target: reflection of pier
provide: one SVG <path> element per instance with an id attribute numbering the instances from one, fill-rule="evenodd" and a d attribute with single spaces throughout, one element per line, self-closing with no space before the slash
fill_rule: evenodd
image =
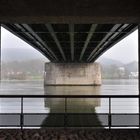
<path id="1" fill-rule="evenodd" d="M 45 86 L 45 95 L 85 95 L 83 94 L 88 95 L 99 95 L 100 93 L 100 86 Z M 83 98 L 79 99 L 70 99 L 67 101 L 68 105 L 69 106 L 67 106 L 70 111 L 70 106 L 72 107 L 74 105 L 81 106 L 86 106 L 83 108 L 90 106 L 95 107 L 100 105 L 100 99 L 90 99 Z M 61 99 L 46 99 L 45 101 L 45 105 L 46 107 L 50 107 L 52 111 L 53 110 L 57 107 L 58 109 L 58 104 L 64 105 L 64 103 L 65 101 Z M 75 106 L 75 107 L 73 109 L 77 107 Z"/>
<path id="2" fill-rule="evenodd" d="M 74 126 L 72 127 L 79 126 L 88 126 L 92 125 L 97 126 L 101 126 L 101 122 L 99 120 L 97 115 L 96 114 L 95 107 L 100 106 L 100 99 L 98 98 L 83 98 L 85 97 L 77 98 L 72 98 L 76 96 L 73 95 L 80 95 L 84 93 L 91 95 L 94 93 L 96 95 L 98 95 L 100 92 L 100 87 L 98 86 L 54 86 L 46 86 L 45 89 L 45 94 L 58 95 L 72 95 L 72 97 L 70 98 L 46 98 L 45 101 L 45 107 L 50 108 L 50 114 L 44 120 L 42 124 L 42 127 L 47 125 L 54 126 L 66 126 L 64 125 L 70 126 Z"/>

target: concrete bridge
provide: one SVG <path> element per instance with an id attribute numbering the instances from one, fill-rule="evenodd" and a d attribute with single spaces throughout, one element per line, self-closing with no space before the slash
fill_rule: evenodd
<path id="1" fill-rule="evenodd" d="M 10 0 L 6 1 L 2 1 L 0 4 L 0 19 L 1 25 L 28 43 L 43 54 L 45 56 L 53 63 L 51 64 L 46 64 L 46 75 L 47 79 L 45 84 L 50 85 L 62 84 L 73 85 L 77 84 L 88 85 L 101 85 L 101 77 L 99 65 L 94 64 L 95 60 L 110 48 L 122 39 L 128 35 L 136 29 L 140 20 L 139 1 L 128 1 L 126 0 L 118 2 L 117 0 L 113 1 L 109 0 L 104 1 L 96 0 L 77 0 L 76 2 L 72 0 L 68 1 L 62 0 L 58 1 L 50 0 L 35 1 L 31 0 L 21 0 L 20 2 L 15 0 L 11 1 Z M 128 24 L 121 24 L 126 23 Z"/>

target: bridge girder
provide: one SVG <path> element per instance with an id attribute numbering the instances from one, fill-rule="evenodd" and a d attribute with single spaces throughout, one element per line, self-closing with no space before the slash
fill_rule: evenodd
<path id="1" fill-rule="evenodd" d="M 50 24 L 2 24 L 3 28 L 4 27 L 25 41 L 41 52 L 44 55 L 53 62 L 93 62 L 102 54 L 116 43 L 125 37 L 132 32 L 137 28 L 137 24 L 52 24 L 48 23 Z"/>

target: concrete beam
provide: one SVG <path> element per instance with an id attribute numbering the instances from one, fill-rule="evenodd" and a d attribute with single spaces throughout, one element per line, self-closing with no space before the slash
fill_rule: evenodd
<path id="1" fill-rule="evenodd" d="M 1 0 L 0 3 L 0 22 L 21 23 L 74 23 L 140 23 L 140 7 L 139 9 L 140 1 L 138 0 L 112 0 L 104 0 L 106 1 L 100 0 L 66 0 L 58 0 L 60 1 L 52 0 L 19 0 L 21 1 L 15 0 Z"/>
<path id="2" fill-rule="evenodd" d="M 49 31 L 49 32 L 53 38 L 62 56 L 65 61 L 66 59 L 66 58 L 60 43 L 55 33 L 51 24 L 46 24 L 46 26 Z"/>

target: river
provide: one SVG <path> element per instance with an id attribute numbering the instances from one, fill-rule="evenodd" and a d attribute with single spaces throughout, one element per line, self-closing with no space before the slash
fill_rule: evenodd
<path id="1" fill-rule="evenodd" d="M 21 95 L 26 95 L 24 94 L 31 95 L 76 95 L 138 95 L 138 80 L 136 79 L 124 79 L 120 80 L 103 80 L 101 86 L 47 86 L 43 87 L 43 81 L 2 81 L 0 87 L 0 94 L 9 95 L 14 95 L 12 94 Z M 90 112 L 99 113 L 109 113 L 109 99 L 86 99 L 82 98 L 84 99 L 69 99 L 68 102 L 67 112 L 70 113 L 92 113 Z M 24 99 L 24 113 L 63 113 L 64 111 L 64 100 L 62 99 L 47 99 L 40 98 L 36 99 Z M 111 102 L 111 113 L 139 113 L 138 103 L 138 99 L 120 99 L 116 98 L 118 99 L 112 99 Z M 15 99 L 11 98 L 13 99 L 0 99 L 0 113 L 20 113 L 20 99 Z M 35 116 L 25 116 L 25 124 L 36 124 L 40 124 L 45 121 L 46 116 L 43 115 L 39 117 Z M 105 118 L 108 116 L 98 116 L 98 118 L 102 124 L 106 124 Z M 5 117 L 1 117 L 0 121 L 3 125 L 6 121 Z M 135 121 L 131 119 L 136 125 L 139 122 L 135 120 Z M 133 118 L 136 119 L 138 118 Z"/>

